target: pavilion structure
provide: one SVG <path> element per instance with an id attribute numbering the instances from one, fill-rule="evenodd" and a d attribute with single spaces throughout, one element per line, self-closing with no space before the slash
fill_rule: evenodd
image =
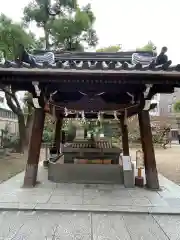
<path id="1" fill-rule="evenodd" d="M 109 53 L 85 53 L 71 53 L 60 56 L 56 63 L 51 65 L 46 63 L 42 64 L 34 63 L 26 63 L 19 60 L 15 62 L 6 61 L 4 65 L 0 65 L 0 80 L 1 84 L 10 86 L 15 91 L 29 91 L 33 96 L 33 101 L 35 109 L 34 119 L 24 180 L 24 186 L 27 187 L 35 186 L 36 182 L 45 115 L 47 111 L 54 116 L 56 127 L 55 138 L 56 148 L 59 149 L 61 140 L 61 131 L 63 118 L 71 118 L 75 117 L 79 114 L 87 119 L 96 118 L 100 115 L 109 119 L 115 118 L 119 119 L 122 131 L 122 141 L 123 155 L 129 156 L 129 151 L 127 119 L 132 116 L 138 114 L 141 139 L 144 156 L 145 171 L 146 177 L 146 184 L 149 189 L 159 189 L 158 176 L 152 138 L 149 111 L 153 106 L 151 104 L 151 98 L 158 93 L 172 93 L 175 87 L 180 87 L 180 65 L 170 67 L 169 63 L 159 66 L 152 64 L 145 66 L 140 64 L 132 65 L 125 61 L 125 53 L 118 52 L 113 54 Z"/>

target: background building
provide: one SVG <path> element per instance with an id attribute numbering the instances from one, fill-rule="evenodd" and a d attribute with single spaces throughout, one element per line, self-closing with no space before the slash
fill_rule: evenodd
<path id="1" fill-rule="evenodd" d="M 160 114 L 160 94 L 157 94 L 152 98 L 151 103 L 156 103 L 157 104 L 156 108 L 155 108 L 150 111 L 150 115 L 153 116 L 159 116 Z"/>
<path id="2" fill-rule="evenodd" d="M 18 132 L 18 124 L 17 115 L 11 111 L 7 104 L 4 92 L 2 91 L 0 91 L 0 130 L 4 130 L 8 125 L 8 130 L 12 133 L 17 134 Z"/>
<path id="3" fill-rule="evenodd" d="M 160 102 L 159 100 L 160 114 L 162 116 L 167 116 L 172 115 L 174 111 L 173 112 L 174 105 L 179 99 L 180 101 L 180 89 L 176 89 L 174 93 L 172 94 L 160 94 Z"/>
<path id="4" fill-rule="evenodd" d="M 172 114 L 175 114 L 173 108 L 174 108 L 174 104 L 179 100 L 180 100 L 180 89 L 175 89 L 175 92 L 171 94 L 156 94 L 152 100 L 152 103 L 156 103 L 157 105 L 157 107 L 151 111 L 151 115 L 154 116 L 172 116 Z"/>
<path id="5" fill-rule="evenodd" d="M 180 100 L 180 89 L 175 89 L 175 92 L 171 94 L 159 94 L 155 95 L 153 99 L 152 98 L 152 103 L 156 103 L 157 105 L 157 107 L 150 112 L 151 116 L 155 116 L 159 117 L 159 122 L 161 122 L 161 124 L 165 123 L 170 124 L 171 128 L 171 136 L 172 140 L 177 140 L 180 127 L 180 119 L 179 114 L 175 113 L 174 110 L 174 104 L 178 101 Z"/>

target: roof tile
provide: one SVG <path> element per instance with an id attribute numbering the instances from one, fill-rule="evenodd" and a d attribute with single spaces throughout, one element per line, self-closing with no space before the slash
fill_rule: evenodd
<path id="1" fill-rule="evenodd" d="M 180 64 L 173 66 L 170 65 L 172 64 L 167 63 L 157 66 L 155 64 L 151 64 L 144 66 L 143 66 L 139 63 L 135 65 L 126 62 L 122 63 L 118 61 L 97 61 L 94 63 L 91 61 L 75 61 L 66 59 L 68 60 L 66 61 L 59 61 L 52 65 L 45 62 L 44 64 L 36 63 L 31 65 L 27 63 L 23 62 L 19 63 L 20 62 L 15 62 L 7 61 L 3 64 L 0 64 L 0 69 L 5 68 L 25 68 L 30 69 L 28 68 L 47 69 L 63 69 L 92 70 L 102 70 L 106 71 L 111 70 L 119 71 L 124 70 L 133 71 L 131 70 L 145 71 L 149 70 L 154 71 L 180 71 Z"/>

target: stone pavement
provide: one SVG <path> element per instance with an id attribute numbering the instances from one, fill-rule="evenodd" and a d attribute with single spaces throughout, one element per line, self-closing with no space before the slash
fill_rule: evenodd
<path id="1" fill-rule="evenodd" d="M 161 188 L 161 191 L 151 191 L 139 188 L 127 189 L 120 185 L 90 184 L 89 185 L 83 184 L 57 184 L 47 180 L 47 170 L 40 166 L 38 177 L 41 183 L 34 188 L 27 189 L 21 188 L 23 182 L 24 172 L 0 184 L 0 210 L 33 210 L 40 211 L 44 210 L 59 211 L 70 211 L 103 212 L 121 212 L 126 213 L 128 212 L 145 213 L 180 214 L 180 186 L 179 186 L 160 175 L 159 176 Z"/>
<path id="2" fill-rule="evenodd" d="M 2 211 L 0 214 L 0 240 L 48 240 L 102 240 L 138 240 L 142 239 L 151 240 L 176 240 L 180 239 L 180 216 L 169 216 L 145 214 L 119 214 L 111 213 L 105 214 L 101 213 L 79 212 L 64 212 L 60 213 L 56 212 L 20 211 Z"/>

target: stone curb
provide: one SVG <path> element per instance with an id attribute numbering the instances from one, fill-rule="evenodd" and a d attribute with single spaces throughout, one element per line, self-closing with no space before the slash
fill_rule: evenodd
<path id="1" fill-rule="evenodd" d="M 65 205 L 61 207 L 59 205 L 53 204 L 51 206 L 48 204 L 39 204 L 40 206 L 37 205 L 33 207 L 23 206 L 18 206 L 18 204 L 13 205 L 15 206 L 3 206 L 5 207 L 0 206 L 0 211 L 34 211 L 41 212 L 45 211 L 54 212 L 82 212 L 103 213 L 110 213 L 119 214 L 117 213 L 126 214 L 142 214 L 163 215 L 180 215 L 180 208 L 160 207 L 143 207 L 139 206 L 135 207 L 129 206 L 119 206 L 105 207 L 101 207 L 96 205 L 92 206 L 87 206 L 82 205 L 76 206 L 77 205 L 69 206 Z"/>

